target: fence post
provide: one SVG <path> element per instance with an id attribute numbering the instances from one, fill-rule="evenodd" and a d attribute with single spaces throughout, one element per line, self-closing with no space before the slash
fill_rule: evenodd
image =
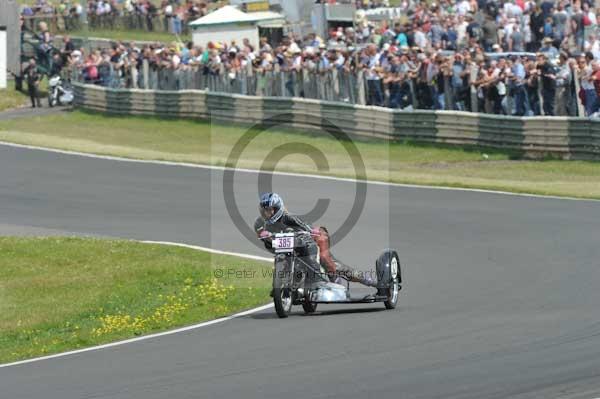
<path id="1" fill-rule="evenodd" d="M 357 104 L 358 102 L 358 98 L 357 100 L 358 94 L 357 95 L 358 88 L 357 84 L 358 79 L 356 74 L 347 72 L 346 70 L 346 73 L 348 77 L 347 81 L 349 97 L 351 105 L 352 104 Z"/>
<path id="2" fill-rule="evenodd" d="M 150 78 L 150 83 L 149 88 L 153 90 L 158 90 L 159 88 L 159 73 L 157 69 L 152 69 L 149 74 Z"/>
<path id="3" fill-rule="evenodd" d="M 143 81 L 144 89 L 150 89 L 149 82 L 149 63 L 148 59 L 144 59 L 142 63 L 143 77 Z"/>
<path id="4" fill-rule="evenodd" d="M 139 88 L 138 87 L 138 70 L 136 66 L 131 64 L 130 69 L 131 78 L 132 86 L 135 89 Z"/>
<path id="5" fill-rule="evenodd" d="M 340 99 L 340 89 L 338 72 L 337 68 L 334 67 L 331 71 L 332 94 L 332 100 L 337 101 L 341 100 Z"/>
<path id="6" fill-rule="evenodd" d="M 411 98 L 411 102 L 413 110 L 415 109 L 419 109 L 419 103 L 415 88 L 416 87 L 415 82 L 416 78 L 411 78 L 413 79 L 409 79 L 408 83 L 409 85 Z"/>
<path id="7" fill-rule="evenodd" d="M 277 64 L 278 74 L 278 96 L 284 97 L 288 97 L 287 88 L 286 89 L 287 77 L 287 73 L 281 70 L 281 69 Z"/>
<path id="8" fill-rule="evenodd" d="M 319 70 L 318 69 L 315 75 L 317 79 L 316 81 L 317 83 L 317 98 L 320 99 L 325 100 L 326 96 L 326 92 L 325 85 L 326 87 L 325 80 L 325 75 Z"/>
<path id="9" fill-rule="evenodd" d="M 244 78 L 245 82 L 243 86 L 245 91 L 241 94 L 249 95 L 252 95 L 254 90 L 252 89 L 254 78 L 254 71 L 253 66 L 251 62 L 247 62 L 244 73 Z"/>
<path id="10" fill-rule="evenodd" d="M 543 92 L 543 82 L 541 78 L 542 77 L 538 77 L 538 94 L 539 102 L 540 114 L 541 116 L 545 116 L 544 107 L 544 99 L 542 94 Z"/>
<path id="11" fill-rule="evenodd" d="M 301 89 L 300 73 L 299 71 L 294 69 L 293 72 L 293 96 L 296 97 L 301 97 L 302 94 Z"/>
<path id="12" fill-rule="evenodd" d="M 471 107 L 470 111 L 474 112 L 478 112 L 478 103 L 477 88 L 471 83 L 476 82 L 479 71 L 479 67 L 472 63 L 471 71 L 469 79 L 470 88 L 470 92 L 471 102 L 470 100 Z"/>
<path id="13" fill-rule="evenodd" d="M 360 105 L 365 105 L 366 103 L 366 94 L 365 85 L 364 72 L 362 69 L 357 72 L 357 103 Z"/>
<path id="14" fill-rule="evenodd" d="M 312 97 L 311 78 L 311 73 L 307 70 L 303 69 L 301 73 L 304 97 L 307 98 L 314 98 Z"/>
<path id="15" fill-rule="evenodd" d="M 452 110 L 453 108 L 453 98 L 451 90 L 452 90 L 450 83 L 450 77 L 445 75 L 444 78 L 444 88 L 445 110 Z"/>
<path id="16" fill-rule="evenodd" d="M 221 63 L 219 69 L 218 82 L 219 86 L 217 89 L 217 91 L 229 93 L 227 82 L 228 77 L 226 73 L 225 66 Z"/>
<path id="17" fill-rule="evenodd" d="M 577 115 L 582 117 L 586 116 L 585 113 L 585 108 L 579 95 L 580 89 L 580 79 L 579 74 L 577 69 L 571 69 L 575 86 L 574 84 L 575 92 L 575 100 Z"/>

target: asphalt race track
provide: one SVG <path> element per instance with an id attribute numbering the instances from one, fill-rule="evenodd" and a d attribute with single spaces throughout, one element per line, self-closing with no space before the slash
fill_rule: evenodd
<path id="1" fill-rule="evenodd" d="M 398 309 L 384 312 L 383 305 L 321 306 L 317 315 L 305 316 L 300 312 L 285 320 L 277 319 L 272 309 L 200 329 L 111 348 L 0 369 L 0 397 L 8 399 L 133 398 L 358 398 L 600 398 L 600 202 L 549 199 L 475 192 L 369 185 L 365 210 L 350 234 L 335 246 L 334 252 L 343 260 L 368 270 L 383 247 L 397 247 L 402 258 L 404 285 Z M 0 234 L 78 234 L 180 242 L 267 256 L 235 228 L 226 211 L 222 196 L 223 171 L 206 169 L 113 161 L 0 146 Z M 289 210 L 302 214 L 310 210 L 318 198 L 331 198 L 329 208 L 320 222 L 335 231 L 346 217 L 354 199 L 354 183 L 276 175 L 273 187 L 285 197 Z M 237 173 L 234 186 L 241 213 L 250 223 L 256 215 L 257 173 Z"/>

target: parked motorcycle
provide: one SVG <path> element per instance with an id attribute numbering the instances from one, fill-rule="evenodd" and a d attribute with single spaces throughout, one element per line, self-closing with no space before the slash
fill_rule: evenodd
<path id="1" fill-rule="evenodd" d="M 48 89 L 48 106 L 53 107 L 56 105 L 69 105 L 73 102 L 74 98 L 73 90 L 68 83 L 64 82 L 60 76 L 57 75 L 49 78 Z"/>

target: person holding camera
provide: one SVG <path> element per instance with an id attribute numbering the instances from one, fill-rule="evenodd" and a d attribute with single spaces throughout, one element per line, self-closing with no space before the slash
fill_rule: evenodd
<path id="1" fill-rule="evenodd" d="M 41 75 L 38 70 L 36 62 L 34 58 L 31 58 L 27 67 L 24 72 L 27 81 L 28 87 L 28 92 L 31 102 L 31 108 L 41 107 L 41 103 L 39 93 L 39 84 L 41 80 Z"/>

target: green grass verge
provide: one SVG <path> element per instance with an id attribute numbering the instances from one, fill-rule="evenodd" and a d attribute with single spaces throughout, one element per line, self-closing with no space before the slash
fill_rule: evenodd
<path id="1" fill-rule="evenodd" d="M 10 109 L 18 108 L 26 106 L 30 104 L 29 99 L 26 93 L 21 92 L 14 90 L 14 82 L 9 81 L 6 89 L 0 89 L 0 111 L 4 111 Z"/>
<path id="2" fill-rule="evenodd" d="M 0 112 L 16 108 L 27 107 L 31 105 L 28 93 L 27 92 L 27 84 L 23 82 L 23 92 L 17 91 L 15 89 L 15 84 L 12 80 L 8 82 L 7 89 L 0 90 Z M 46 77 L 40 83 L 39 90 L 40 88 L 40 99 L 43 107 L 47 106 L 47 98 L 48 94 L 47 90 L 48 84 Z"/>
<path id="3" fill-rule="evenodd" d="M 0 363 L 8 362 L 80 348 L 127 338 L 216 318 L 267 303 L 271 280 L 268 275 L 271 267 L 268 263 L 212 254 L 191 249 L 118 240 L 71 238 L 24 238 L 2 237 L 0 241 L 0 356 Z M 227 278 L 229 270 L 255 271 L 254 278 Z M 225 277 L 214 278 L 216 268 L 226 269 Z"/>
<path id="4" fill-rule="evenodd" d="M 539 161 L 518 160 L 519 154 L 488 149 L 407 143 L 392 143 L 355 141 L 359 156 L 365 163 L 368 179 L 402 183 L 502 190 L 517 192 L 588 198 L 600 198 L 600 163 L 594 162 L 549 160 Z M 248 131 L 246 127 L 177 119 L 164 119 L 149 117 L 123 117 L 77 111 L 69 113 L 0 122 L 0 140 L 12 142 L 100 154 L 107 154 L 133 158 L 165 160 L 217 165 L 226 165 L 231 150 L 237 141 Z M 320 173 L 333 176 L 354 177 L 353 159 L 348 156 L 342 144 L 323 135 L 305 134 L 280 129 L 262 133 L 247 147 L 238 163 L 237 167 L 272 169 L 305 173 Z M 274 149 L 287 143 L 296 143 L 292 146 L 297 149 L 299 143 L 312 146 L 327 154 L 328 170 L 316 170 L 313 160 L 302 154 L 287 155 L 278 164 L 273 161 L 263 162 Z"/>

